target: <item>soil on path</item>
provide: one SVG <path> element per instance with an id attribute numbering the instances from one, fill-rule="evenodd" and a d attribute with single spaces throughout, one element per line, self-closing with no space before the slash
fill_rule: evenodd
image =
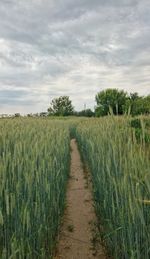
<path id="1" fill-rule="evenodd" d="M 70 177 L 68 185 L 66 201 L 66 209 L 60 234 L 59 239 L 58 246 L 56 250 L 56 254 L 55 259 L 98 259 L 106 259 L 103 247 L 100 244 L 100 242 L 96 243 L 96 231 L 95 227 L 97 223 L 94 209 L 91 191 L 88 187 L 87 180 L 87 173 L 84 171 L 80 156 L 75 139 L 71 139 L 71 168 Z"/>

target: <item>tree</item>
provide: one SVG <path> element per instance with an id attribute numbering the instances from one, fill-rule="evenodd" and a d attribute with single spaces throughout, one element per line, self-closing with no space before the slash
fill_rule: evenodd
<path id="1" fill-rule="evenodd" d="M 20 113 L 16 113 L 15 112 L 14 117 L 21 117 Z"/>
<path id="2" fill-rule="evenodd" d="M 140 97 L 139 96 L 137 92 L 133 92 L 135 93 L 130 93 L 130 95 L 126 98 L 126 102 L 124 106 L 124 113 L 132 114 L 133 116 L 135 109 L 136 111 L 137 106 L 137 102 L 142 98 Z"/>
<path id="3" fill-rule="evenodd" d="M 138 93 L 130 93 L 130 96 L 127 98 L 125 108 L 125 112 L 130 111 L 130 114 L 134 116 L 142 114 L 149 114 L 150 112 L 150 95 L 146 96 L 147 97 L 138 96 Z"/>
<path id="4" fill-rule="evenodd" d="M 48 111 L 49 115 L 64 116 L 72 115 L 74 110 L 73 105 L 72 107 L 72 102 L 69 98 L 69 96 L 61 96 L 58 98 L 56 98 L 52 100 L 51 105 L 48 109 Z"/>
<path id="5" fill-rule="evenodd" d="M 150 94 L 144 98 L 145 102 L 145 112 L 146 114 L 150 114 Z"/>
<path id="6" fill-rule="evenodd" d="M 78 112 L 75 112 L 74 115 L 79 116 L 80 116 L 83 117 L 81 116 L 86 117 L 94 117 L 95 113 L 90 109 L 86 109 Z"/>
<path id="7" fill-rule="evenodd" d="M 47 117 L 47 112 L 42 112 L 38 115 L 41 117 Z"/>
<path id="8" fill-rule="evenodd" d="M 124 110 L 124 107 L 126 103 L 127 97 L 127 93 L 122 90 L 114 89 L 107 89 L 100 92 L 96 95 L 96 98 L 97 106 L 95 110 L 96 116 L 104 116 L 108 114 L 110 110 L 111 108 L 113 112 L 115 114 L 123 114 Z"/>
<path id="9" fill-rule="evenodd" d="M 146 96 L 148 97 L 140 97 L 135 101 L 133 106 L 132 107 L 131 114 L 133 115 L 148 114 L 150 113 L 150 97 Z"/>

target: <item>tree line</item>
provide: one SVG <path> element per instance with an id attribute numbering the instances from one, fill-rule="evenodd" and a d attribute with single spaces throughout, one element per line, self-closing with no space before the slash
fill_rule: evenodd
<path id="1" fill-rule="evenodd" d="M 68 116 L 72 115 L 77 116 L 95 117 L 105 116 L 111 113 L 115 115 L 132 114 L 130 115 L 134 116 L 142 114 L 150 114 L 150 95 L 144 96 L 139 96 L 137 92 L 133 93 L 128 94 L 128 93 L 122 90 L 114 89 L 108 89 L 101 91 L 97 94 L 95 98 L 96 104 L 95 110 L 93 111 L 90 109 L 83 109 L 83 110 L 79 112 L 75 111 L 69 96 L 61 96 L 57 98 L 53 99 L 48 110 L 48 115 L 51 116 Z"/>

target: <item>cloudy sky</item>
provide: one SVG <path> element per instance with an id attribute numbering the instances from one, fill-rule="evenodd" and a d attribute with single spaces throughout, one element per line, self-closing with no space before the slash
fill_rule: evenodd
<path id="1" fill-rule="evenodd" d="M 95 104 L 94 99 L 97 92 L 107 88 L 113 88 L 124 89 L 129 92 L 136 91 L 141 95 L 145 95 L 150 93 L 150 0 L 0 0 L 0 113 L 10 113 L 19 112 L 24 113 L 46 111 L 49 104 L 52 99 L 61 95 L 69 95 L 76 109 L 81 110 L 86 102 L 87 107 L 93 108 Z"/>

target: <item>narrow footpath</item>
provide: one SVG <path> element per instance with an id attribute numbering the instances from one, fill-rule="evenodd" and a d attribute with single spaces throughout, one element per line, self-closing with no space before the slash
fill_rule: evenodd
<path id="1" fill-rule="evenodd" d="M 97 222 L 92 199 L 91 189 L 88 184 L 88 177 L 86 172 L 84 171 L 77 145 L 76 140 L 72 138 L 71 143 L 71 170 L 70 175 L 67 192 L 66 203 L 66 208 L 63 220 L 63 222 L 59 237 L 58 245 L 56 251 L 55 259 L 94 259 L 92 258 L 106 259 L 106 257 L 102 246 L 101 246 L 99 241 L 97 242 L 96 234 L 97 232 L 96 222 Z"/>

